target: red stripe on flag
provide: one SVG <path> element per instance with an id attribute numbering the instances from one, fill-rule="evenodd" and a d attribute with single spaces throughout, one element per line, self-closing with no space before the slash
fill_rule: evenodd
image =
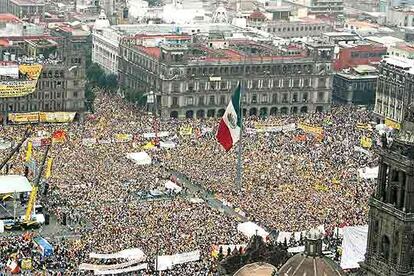
<path id="1" fill-rule="evenodd" d="M 224 147 L 226 151 L 228 151 L 232 148 L 233 144 L 232 136 L 231 135 L 228 127 L 223 119 L 221 119 L 216 137 L 220 144 Z"/>

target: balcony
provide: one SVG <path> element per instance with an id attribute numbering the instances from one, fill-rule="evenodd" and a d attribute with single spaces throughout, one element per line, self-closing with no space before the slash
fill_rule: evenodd
<path id="1" fill-rule="evenodd" d="M 375 198 L 371 198 L 370 200 L 370 204 L 378 209 L 382 210 L 392 216 L 394 216 L 403 221 L 410 221 L 414 222 L 414 213 L 406 213 L 399 209 L 388 203 L 385 203 Z"/>

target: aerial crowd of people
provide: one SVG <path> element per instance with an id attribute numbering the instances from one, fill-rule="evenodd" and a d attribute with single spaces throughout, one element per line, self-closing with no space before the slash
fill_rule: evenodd
<path id="1" fill-rule="evenodd" d="M 253 221 L 267 230 L 300 231 L 323 225 L 328 234 L 336 227 L 366 224 L 369 197 L 373 191 L 374 181 L 358 177 L 358 169 L 376 166 L 376 155 L 369 151 L 363 152 L 355 150 L 360 145 L 361 137 L 371 137 L 374 148 L 377 135 L 372 128 L 370 111 L 349 106 L 334 106 L 330 112 L 275 116 L 266 118 L 250 117 L 244 119 L 244 133 L 242 139 L 242 182 L 236 183 L 238 147 L 226 153 L 214 137 L 219 119 L 159 119 L 147 114 L 118 96 L 101 93 L 95 101 L 94 114 L 85 115 L 84 120 L 66 124 L 41 124 L 32 126 L 32 136 L 46 136 L 60 129 L 66 134 L 65 142 L 52 145 L 48 155 L 53 158 L 52 174 L 47 180 L 49 189 L 46 195 L 39 195 L 43 208 L 55 218 L 58 224 L 66 224 L 73 236 L 65 238 L 59 233 L 47 237 L 56 249 L 49 262 L 33 262 L 37 270 L 49 269 L 51 275 L 82 275 L 87 272 L 78 270 L 79 264 L 91 262 L 88 253 L 111 253 L 130 248 L 140 248 L 146 254 L 149 265 L 148 269 L 141 271 L 142 275 L 152 275 L 156 268 L 153 260 L 156 255 L 168 255 L 196 250 L 202 252 L 200 261 L 175 266 L 163 275 L 207 275 L 214 272 L 215 266 L 211 251 L 214 245 L 247 243 L 248 238 L 236 230 L 241 218 L 231 217 L 204 200 L 193 200 L 202 196 L 188 188 L 182 195 L 145 200 L 139 197 L 139 193 L 157 190 L 163 192 L 165 181 L 173 179 L 174 172 L 185 175 L 189 180 L 201 187 L 241 214 L 246 220 Z M 18 235 L 0 236 L 0 273 L 5 267 L 11 257 L 30 255 L 30 243 Z M 17 143 L 22 138 L 26 125 L 0 126 L 0 138 Z M 9 162 L 8 173 L 24 175 L 26 150 L 25 145 Z M 146 151 L 154 162 L 150 165 L 138 165 L 126 158 L 127 153 Z M 40 163 L 45 150 L 35 147 L 31 158 Z M 166 148 L 158 146 L 158 140 L 171 142 L 174 146 Z M 324 132 L 318 133 L 300 127 L 301 123 Z M 0 150 L 1 161 L 7 156 L 9 150 Z M 146 147 L 152 138 L 156 147 Z M 158 132 L 169 132 L 163 137 L 159 137 Z M 177 185 L 185 187 L 184 183 L 177 181 Z M 149 137 L 143 133 L 156 133 Z M 295 126 L 284 129 L 279 126 Z M 31 180 L 36 176 L 29 174 Z"/>

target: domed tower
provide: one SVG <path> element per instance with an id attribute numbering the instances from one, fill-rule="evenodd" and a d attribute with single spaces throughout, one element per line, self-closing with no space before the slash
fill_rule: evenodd
<path id="1" fill-rule="evenodd" d="M 104 10 L 101 10 L 99 17 L 96 20 L 94 24 L 93 29 L 96 31 L 101 31 L 105 28 L 109 27 L 110 25 L 110 24 L 109 20 L 108 20 Z"/>
<path id="2" fill-rule="evenodd" d="M 376 191 L 370 200 L 369 223 L 367 248 L 364 262 L 361 266 L 368 276 L 391 275 L 395 276 L 410 275 L 414 275 L 414 108 L 411 104 L 407 109 L 405 115 L 400 131 L 394 139 L 391 145 L 387 145 L 387 139 L 383 138 L 382 147 L 378 151 L 380 157 Z"/>
<path id="3" fill-rule="evenodd" d="M 215 11 L 214 10 L 212 19 L 213 23 L 225 23 L 229 22 L 229 19 L 227 11 L 223 4 L 219 4 L 219 5 Z"/>
<path id="4" fill-rule="evenodd" d="M 322 239 L 323 235 L 318 229 L 313 229 L 308 232 L 305 243 L 305 250 L 303 253 L 299 253 L 290 258 L 279 270 L 279 275 L 284 276 L 304 276 L 302 275 L 311 276 L 329 276 L 333 275 L 340 276 L 345 274 L 341 269 L 338 264 L 335 263 L 330 259 L 322 255 Z"/>

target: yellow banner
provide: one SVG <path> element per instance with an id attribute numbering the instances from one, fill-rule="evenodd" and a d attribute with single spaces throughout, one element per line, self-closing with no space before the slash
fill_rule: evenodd
<path id="1" fill-rule="evenodd" d="M 179 134 L 182 136 L 187 135 L 191 135 L 193 132 L 193 128 L 191 127 L 180 127 Z"/>
<path id="2" fill-rule="evenodd" d="M 39 120 L 39 114 L 38 112 L 34 112 L 32 113 L 9 113 L 8 116 L 8 120 L 13 123 L 19 124 L 20 123 L 37 123 Z"/>
<path id="3" fill-rule="evenodd" d="M 76 113 L 74 112 L 33 112 L 31 113 L 12 113 L 8 114 L 8 120 L 13 123 L 35 123 L 39 122 L 46 123 L 66 123 L 71 122 L 74 120 Z"/>
<path id="4" fill-rule="evenodd" d="M 114 136 L 115 142 L 128 142 L 132 141 L 133 137 L 133 135 L 131 134 L 115 134 Z"/>
<path id="5" fill-rule="evenodd" d="M 42 65 L 37 64 L 33 65 L 19 65 L 19 71 L 23 78 L 18 80 L 4 81 L 0 81 L 0 98 L 7 97 L 19 97 L 27 95 L 32 93 L 36 90 L 37 81 L 41 73 Z"/>
<path id="6" fill-rule="evenodd" d="M 309 133 L 321 135 L 323 134 L 323 129 L 322 127 L 314 126 L 309 124 L 303 123 L 299 123 L 298 126 L 298 128 L 302 129 L 304 132 Z"/>
<path id="7" fill-rule="evenodd" d="M 53 158 L 51 157 L 49 157 L 47 163 L 47 167 L 45 175 L 46 180 L 47 179 L 51 176 L 52 168 Z"/>
<path id="8" fill-rule="evenodd" d="M 390 119 L 385 119 L 385 124 L 386 126 L 394 129 L 398 129 L 399 130 L 401 126 L 399 125 L 401 124 Z"/>
<path id="9" fill-rule="evenodd" d="M 358 123 L 357 122 L 356 128 L 361 129 L 366 129 L 371 130 L 372 128 L 370 124 Z"/>
<path id="10" fill-rule="evenodd" d="M 27 163 L 30 159 L 32 155 L 32 142 L 29 141 L 27 145 L 26 160 Z"/>
<path id="11" fill-rule="evenodd" d="M 42 65 L 38 64 L 33 64 L 31 65 L 19 65 L 19 70 L 21 74 L 25 75 L 31 80 L 37 80 L 39 77 L 42 70 Z"/>
<path id="12" fill-rule="evenodd" d="M 39 112 L 39 121 L 41 122 L 54 123 L 66 123 L 71 122 L 74 120 L 76 113 L 77 112 Z"/>
<path id="13" fill-rule="evenodd" d="M 362 136 L 360 142 L 361 147 L 370 149 L 372 146 L 372 139 L 368 137 L 364 136 Z"/>

